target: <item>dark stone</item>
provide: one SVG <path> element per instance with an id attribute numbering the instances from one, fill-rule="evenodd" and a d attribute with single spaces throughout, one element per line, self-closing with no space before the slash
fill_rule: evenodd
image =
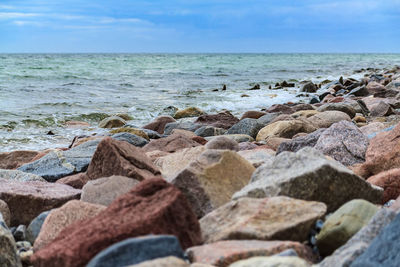
<path id="1" fill-rule="evenodd" d="M 261 89 L 260 85 L 258 84 L 256 84 L 251 88 L 248 90 L 257 90 Z"/>
<path id="2" fill-rule="evenodd" d="M 164 131 L 165 126 L 169 123 L 174 122 L 176 122 L 176 120 L 170 116 L 160 116 L 158 117 L 148 124 L 143 126 L 142 128 L 152 130 L 157 132 L 161 135 Z"/>
<path id="3" fill-rule="evenodd" d="M 218 128 L 228 129 L 238 122 L 240 120 L 234 116 L 230 113 L 230 112 L 226 111 L 225 112 L 221 112 L 217 114 L 213 114 L 207 115 L 209 114 L 199 116 L 197 120 L 195 122 L 196 124 L 212 126 Z"/>
<path id="4" fill-rule="evenodd" d="M 145 138 L 126 132 L 121 132 L 123 133 L 118 133 L 111 136 L 113 138 L 116 140 L 123 141 L 125 141 L 131 144 L 132 145 L 139 147 L 141 147 L 145 146 L 148 142 Z"/>
<path id="5" fill-rule="evenodd" d="M 19 225 L 13 233 L 14 239 L 17 241 L 25 241 L 26 239 L 26 230 L 27 230 L 25 225 Z"/>
<path id="6" fill-rule="evenodd" d="M 315 84 L 311 82 L 306 82 L 308 83 L 305 83 L 302 87 L 300 91 L 303 92 L 315 93 L 318 89 L 318 88 Z"/>
<path id="7" fill-rule="evenodd" d="M 294 113 L 294 111 L 290 106 L 282 104 L 274 104 L 269 108 L 265 110 L 266 112 L 271 113 L 277 113 L 290 114 Z"/>
<path id="8" fill-rule="evenodd" d="M 28 227 L 26 231 L 26 240 L 30 242 L 33 245 L 39 233 L 44 222 L 44 221 L 50 212 L 51 211 L 45 211 L 41 213 L 36 217 L 36 218 L 32 220 Z"/>
<path id="9" fill-rule="evenodd" d="M 259 123 L 265 126 L 270 123 L 274 120 L 279 116 L 283 114 L 279 112 L 276 113 L 268 113 L 264 115 L 257 119 L 258 123 Z"/>
<path id="10" fill-rule="evenodd" d="M 217 128 L 212 126 L 202 126 L 202 127 L 198 129 L 194 132 L 197 136 L 206 137 L 220 135 L 226 132 L 226 130 L 221 128 Z"/>
<path id="11" fill-rule="evenodd" d="M 194 131 L 203 126 L 204 125 L 194 123 L 192 122 L 170 122 L 172 123 L 167 123 L 164 130 L 164 134 L 166 135 L 170 135 L 174 129 L 180 129 L 194 132 Z"/>
<path id="12" fill-rule="evenodd" d="M 361 86 L 356 88 L 355 88 L 351 90 L 348 94 L 350 95 L 359 96 L 368 96 L 369 94 L 368 90 L 367 90 L 366 86 Z"/>
<path id="13" fill-rule="evenodd" d="M 159 133 L 155 131 L 147 129 L 141 128 L 139 129 L 144 132 L 150 139 L 157 139 L 162 138 L 162 135 Z"/>
<path id="14" fill-rule="evenodd" d="M 260 129 L 264 127 L 264 124 L 259 123 L 257 119 L 256 119 L 247 118 L 240 121 L 234 125 L 230 128 L 228 130 L 225 134 L 245 134 L 250 136 L 254 138 L 255 139 Z"/>
<path id="15" fill-rule="evenodd" d="M 319 97 L 316 97 L 316 100 L 318 100 L 318 102 L 312 103 L 309 104 L 314 104 L 318 103 L 324 99 L 327 95 L 331 95 L 331 93 L 329 92 L 325 92 L 321 94 L 320 93 Z"/>
<path id="16" fill-rule="evenodd" d="M 310 99 L 309 104 L 316 104 L 321 102 L 319 101 L 321 101 L 319 97 L 315 96 L 314 96 Z"/>
<path id="17" fill-rule="evenodd" d="M 322 128 L 304 136 L 298 137 L 286 142 L 282 142 L 279 146 L 277 151 L 276 154 L 277 155 L 284 151 L 287 151 L 296 152 L 303 148 L 304 147 L 314 147 L 322 133 L 326 130 L 326 128 Z"/>

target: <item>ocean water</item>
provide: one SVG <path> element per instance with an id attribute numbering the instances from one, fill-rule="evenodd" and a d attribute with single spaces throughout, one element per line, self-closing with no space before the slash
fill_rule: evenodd
<path id="1" fill-rule="evenodd" d="M 297 83 L 303 80 L 310 80 L 317 82 L 327 79 L 336 79 L 341 76 L 360 78 L 364 73 L 356 70 L 371 68 L 389 68 L 400 64 L 400 54 L 0 54 L 0 152 L 21 149 L 41 149 L 67 146 L 75 135 L 99 133 L 105 131 L 96 127 L 99 120 L 108 114 L 129 113 L 134 119 L 130 123 L 140 126 L 154 118 L 167 106 L 181 108 L 196 106 L 210 113 L 227 109 L 237 116 L 247 110 L 265 108 L 277 103 L 283 103 L 289 101 L 307 101 L 306 98 L 296 97 L 299 87 L 283 90 L 269 90 L 268 86 L 284 80 Z M 88 129 L 65 129 L 63 123 L 69 120 L 80 120 L 89 122 L 93 126 Z M 255 84 L 261 84 L 261 90 L 248 91 Z M 214 92 L 213 89 L 221 89 L 224 83 L 228 90 Z M 56 135 L 46 135 L 50 130 Z M 240 97 L 245 93 L 250 97 Z"/>

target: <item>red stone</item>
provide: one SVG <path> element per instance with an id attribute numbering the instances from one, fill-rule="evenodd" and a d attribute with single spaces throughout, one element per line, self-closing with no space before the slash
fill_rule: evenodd
<path id="1" fill-rule="evenodd" d="M 90 180 L 86 174 L 87 173 L 80 173 L 72 175 L 60 179 L 56 181 L 56 183 L 65 184 L 77 189 L 82 189 L 85 184 Z"/>
<path id="2" fill-rule="evenodd" d="M 265 115 L 266 113 L 267 112 L 257 111 L 247 111 L 242 115 L 243 116 L 239 119 L 242 120 L 246 118 L 258 119 L 259 118 Z"/>
<path id="3" fill-rule="evenodd" d="M 272 113 L 280 112 L 284 114 L 290 114 L 294 113 L 294 110 L 290 107 L 287 105 L 279 104 L 277 104 L 273 105 L 265 111 Z"/>
<path id="4" fill-rule="evenodd" d="M 199 143 L 184 135 L 177 133 L 171 135 L 167 137 L 154 140 L 151 140 L 148 144 L 143 147 L 143 150 L 146 152 L 157 150 L 166 152 L 171 153 L 179 150 L 185 148 L 195 147 L 201 145 Z"/>
<path id="5" fill-rule="evenodd" d="M 213 114 L 209 115 L 207 114 L 199 116 L 195 123 L 205 125 L 207 125 L 219 128 L 228 129 L 238 122 L 239 122 L 239 119 L 234 116 L 230 113 L 230 112 L 226 111 L 225 112 L 221 112 L 217 114 Z"/>
<path id="6" fill-rule="evenodd" d="M 170 116 L 159 116 L 151 122 L 142 127 L 142 128 L 152 130 L 162 134 L 164 133 L 165 125 L 168 123 L 175 122 L 177 121 Z"/>
<path id="7" fill-rule="evenodd" d="M 369 178 L 368 179 L 367 181 L 375 185 L 383 188 L 384 190 L 384 194 L 382 204 L 383 204 L 392 199 L 397 199 L 400 195 L 400 168 L 396 168 L 388 171 L 382 172 Z"/>
<path id="8" fill-rule="evenodd" d="M 30 162 L 40 153 L 36 151 L 14 151 L 12 152 L 8 152 L 0 153 L 0 169 L 15 169 L 23 165 Z"/>

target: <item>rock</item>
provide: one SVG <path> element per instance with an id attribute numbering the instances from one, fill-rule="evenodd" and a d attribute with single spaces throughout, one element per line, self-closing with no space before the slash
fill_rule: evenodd
<path id="1" fill-rule="evenodd" d="M 239 143 L 239 151 L 247 150 L 251 150 L 256 148 L 259 146 L 255 144 L 250 142 L 241 142 L 243 143 Z"/>
<path id="2" fill-rule="evenodd" d="M 253 150 L 246 150 L 240 151 L 237 153 L 249 162 L 256 168 L 257 168 L 267 161 L 272 160 L 272 159 L 275 154 L 274 150 L 268 149 L 257 149 Z"/>
<path id="3" fill-rule="evenodd" d="M 163 134 L 164 133 L 164 129 L 167 123 L 176 122 L 176 120 L 170 116 L 160 116 L 158 117 L 148 124 L 144 125 L 143 128 L 146 129 L 152 130 L 158 132 L 159 134 Z"/>
<path id="4" fill-rule="evenodd" d="M 400 168 L 397 168 L 379 173 L 376 175 L 370 177 L 367 181 L 372 184 L 380 187 L 384 189 L 383 199 L 381 204 L 383 204 L 387 202 L 392 199 L 397 199 L 400 195 Z"/>
<path id="5" fill-rule="evenodd" d="M 90 219 L 79 221 L 65 228 L 51 244 L 43 248 L 34 254 L 32 258 L 33 265 L 38 267 L 55 265 L 62 266 L 84 266 L 99 252 L 113 244 L 128 238 L 142 236 L 148 234 L 168 234 L 176 236 L 184 249 L 201 243 L 201 233 L 197 219 L 184 195 L 177 189 L 163 180 L 155 178 L 143 181 L 127 193 L 115 200 L 107 209 Z"/>
<path id="6" fill-rule="evenodd" d="M 145 261 L 152 260 L 169 256 L 173 256 L 184 259 L 184 253 L 179 243 L 178 239 L 174 236 L 161 235 L 157 236 L 150 235 L 144 237 L 134 238 L 130 238 L 112 245 L 98 254 L 88 263 L 87 267 L 105 267 L 109 266 L 118 267 L 124 267 L 133 264 L 137 264 Z"/>
<path id="7" fill-rule="evenodd" d="M 164 131 L 165 136 L 166 135 L 170 135 L 174 129 L 179 129 L 185 130 L 193 132 L 202 127 L 204 125 L 194 123 L 189 121 L 185 121 L 183 122 L 173 122 L 166 124 Z"/>
<path id="8" fill-rule="evenodd" d="M 274 120 L 283 113 L 278 112 L 276 113 L 268 113 L 257 119 L 257 120 L 259 123 L 264 125 L 265 126 L 270 123 Z"/>
<path id="9" fill-rule="evenodd" d="M 174 106 L 168 106 L 164 108 L 163 109 L 158 115 L 158 116 L 163 115 L 168 115 L 172 117 L 176 112 L 177 110 L 178 112 L 178 108 L 177 108 Z"/>
<path id="10" fill-rule="evenodd" d="M 239 119 L 242 120 L 246 118 L 258 119 L 263 116 L 266 115 L 266 112 L 258 111 L 247 111 L 242 115 L 243 116 Z"/>
<path id="11" fill-rule="evenodd" d="M 312 252 L 310 248 L 300 243 L 291 241 L 270 241 L 248 240 L 231 240 L 227 241 L 221 241 L 201 246 L 193 247 L 186 251 L 191 262 L 196 262 L 218 266 L 228 266 L 237 261 L 250 258 L 256 256 L 270 256 L 279 253 L 288 249 L 294 249 L 301 258 L 312 261 L 313 257 Z"/>
<path id="12" fill-rule="evenodd" d="M 142 147 L 149 143 L 148 142 L 145 138 L 132 134 L 125 132 L 123 133 L 118 133 L 111 136 L 113 139 L 121 141 L 125 141 L 131 144 L 132 145 L 139 147 Z"/>
<path id="13" fill-rule="evenodd" d="M 155 131 L 147 129 L 142 129 L 144 128 L 140 129 L 151 139 L 157 139 L 162 138 L 162 134 L 159 133 Z"/>
<path id="14" fill-rule="evenodd" d="M 365 135 L 368 136 L 372 134 L 373 134 L 372 138 L 376 136 L 377 133 L 382 131 L 386 126 L 381 122 L 372 122 L 367 125 L 362 127 L 360 127 L 360 131 Z"/>
<path id="15" fill-rule="evenodd" d="M 396 91 L 400 90 L 400 79 L 398 79 L 400 78 L 396 79 L 392 81 L 388 84 L 387 84 L 386 88 L 389 90 L 398 90 Z"/>
<path id="16" fill-rule="evenodd" d="M 369 142 L 368 138 L 351 122 L 346 121 L 343 121 L 333 124 L 321 134 L 314 148 L 342 163 L 343 165 L 348 166 L 353 165 L 357 163 L 361 163 L 365 161 L 365 155 Z"/>
<path id="17" fill-rule="evenodd" d="M 7 203 L 0 199 L 0 217 L 2 214 L 2 217 L 7 226 L 9 226 L 11 221 L 11 214 L 8 206 Z"/>
<path id="18" fill-rule="evenodd" d="M 227 138 L 231 140 L 240 144 L 240 143 L 245 142 L 253 142 L 254 140 L 251 136 L 243 134 L 224 134 L 223 137 Z M 221 136 L 216 136 L 214 137 L 208 137 L 204 138 L 209 141 L 208 142 L 212 141 L 214 139 L 220 138 Z"/>
<path id="19" fill-rule="evenodd" d="M 151 142 L 142 148 L 146 152 L 157 150 L 171 153 L 186 148 L 195 147 L 200 145 L 200 144 L 185 136 L 180 134 L 174 134 L 167 137 L 155 140 L 149 141 Z"/>
<path id="20" fill-rule="evenodd" d="M 387 89 L 382 85 L 376 82 L 369 82 L 366 88 L 369 94 L 374 95 L 374 97 L 378 97 L 380 95 L 384 94 Z"/>
<path id="21" fill-rule="evenodd" d="M 139 181 L 156 176 L 160 175 L 159 171 L 145 154 L 143 150 L 132 145 L 126 142 L 115 140 L 109 137 L 106 137 L 100 142 L 87 170 L 87 175 L 91 180 L 103 177 L 108 177 L 114 175 L 119 175 L 133 178 Z"/>
<path id="22" fill-rule="evenodd" d="M 317 201 L 325 203 L 328 207 L 328 212 L 334 211 L 345 203 L 353 199 L 358 198 L 364 199 L 374 203 L 381 203 L 383 192 L 382 188 L 374 187 L 356 175 L 338 162 L 326 159 L 321 153 L 312 148 L 306 147 L 296 152 L 283 152 L 276 156 L 272 162 L 267 162 L 258 168 L 253 174 L 251 179 L 251 183 L 238 192 L 234 194 L 233 199 L 237 199 L 241 197 L 252 197 L 261 198 L 282 195 L 300 199 Z"/>
<path id="23" fill-rule="evenodd" d="M 19 167 L 24 164 L 29 163 L 35 157 L 40 153 L 37 151 L 30 151 L 22 150 L 20 151 L 6 152 L 0 153 L 0 169 L 15 169 Z"/>
<path id="24" fill-rule="evenodd" d="M 81 201 L 90 203 L 108 206 L 118 197 L 130 191 L 133 187 L 139 183 L 137 180 L 130 178 L 122 176 L 112 176 L 108 177 L 100 178 L 90 181 L 82 188 Z"/>
<path id="25" fill-rule="evenodd" d="M 300 92 L 308 92 L 313 93 L 317 92 L 318 88 L 315 84 L 311 82 L 308 82 L 304 84 L 301 89 Z"/>
<path id="26" fill-rule="evenodd" d="M 277 155 L 284 151 L 287 151 L 296 152 L 305 147 L 314 147 L 322 133 L 326 130 L 324 127 L 304 136 L 298 137 L 286 142 L 282 142 L 279 146 L 276 153 Z"/>
<path id="27" fill-rule="evenodd" d="M 127 127 L 129 125 L 125 125 L 124 127 L 111 130 L 110 133 L 111 134 L 115 135 L 116 134 L 122 134 L 120 133 L 130 134 L 146 139 L 146 141 L 149 141 L 150 139 L 148 135 L 142 130 L 137 128 Z M 125 135 L 125 138 L 124 137 L 124 136 L 115 138 L 115 139 L 120 140 L 118 139 L 126 139 L 123 141 L 132 142 L 138 142 L 142 139 L 137 139 L 136 137 L 136 141 L 132 140 L 134 139 L 134 137 L 128 138 L 129 137 Z"/>
<path id="28" fill-rule="evenodd" d="M 41 213 L 37 216 L 37 217 L 33 219 L 27 228 L 26 235 L 26 240 L 29 241 L 33 245 L 39 233 L 44 222 L 44 221 L 50 212 L 51 211 L 45 211 Z"/>
<path id="29" fill-rule="evenodd" d="M 379 117 L 388 116 L 394 114 L 396 114 L 395 113 L 392 107 L 388 104 L 382 101 L 377 104 L 372 105 L 369 109 L 370 109 L 371 113 L 370 115 L 374 117 Z"/>
<path id="30" fill-rule="evenodd" d="M 22 267 L 22 265 L 19 258 L 17 254 L 17 250 L 15 242 L 13 236 L 10 231 L 5 224 L 1 214 L 0 215 L 0 266 L 9 267 Z"/>
<path id="31" fill-rule="evenodd" d="M 351 118 L 346 113 L 339 111 L 324 111 L 326 112 L 321 112 L 308 118 L 309 121 L 318 128 L 328 128 L 333 124 L 342 121 L 342 120 L 351 121 Z"/>
<path id="32" fill-rule="evenodd" d="M 195 117 L 200 116 L 204 114 L 205 114 L 205 112 L 198 108 L 194 107 L 187 107 L 189 108 L 184 108 L 186 109 L 176 111 L 176 112 L 173 117 L 175 119 L 177 119 L 189 117 Z"/>
<path id="33" fill-rule="evenodd" d="M 254 138 L 256 138 L 257 134 L 264 126 L 263 124 L 259 123 L 257 119 L 246 118 L 246 119 L 241 120 L 230 128 L 228 130 L 225 134 L 245 134 L 250 136 Z"/>
<path id="34" fill-rule="evenodd" d="M 42 177 L 46 180 L 50 182 L 54 182 L 59 179 L 63 177 L 81 172 L 85 172 L 100 141 L 101 140 L 93 140 L 84 143 L 78 146 L 72 148 L 66 151 L 54 151 L 49 153 L 43 157 L 38 160 L 32 162 L 21 166 L 18 170 L 29 173 L 33 173 Z"/>
<path id="35" fill-rule="evenodd" d="M 237 142 L 227 137 L 223 136 L 218 136 L 209 141 L 205 146 L 208 149 L 220 149 L 224 150 L 225 149 L 235 151 L 239 151 L 239 147 Z"/>
<path id="36" fill-rule="evenodd" d="M 286 138 L 276 137 L 272 136 L 274 137 L 269 137 L 264 141 L 266 146 L 275 151 L 277 150 L 281 143 L 287 142 L 291 140 L 292 139 Z"/>
<path id="37" fill-rule="evenodd" d="M 350 265 L 353 267 L 378 266 L 397 266 L 400 261 L 400 255 L 398 252 L 399 247 L 399 243 L 394 241 L 400 239 L 400 215 L 397 215 L 392 222 L 381 231 L 371 243 L 369 247 Z"/>
<path id="38" fill-rule="evenodd" d="M 195 123 L 205 125 L 211 126 L 219 128 L 228 129 L 230 128 L 238 122 L 239 122 L 239 119 L 234 116 L 230 113 L 230 112 L 226 111 L 225 112 L 221 112 L 217 114 L 208 115 L 208 114 L 198 117 Z"/>
<path id="39" fill-rule="evenodd" d="M 353 120 L 354 122 L 359 123 L 365 123 L 367 122 L 365 117 L 364 116 L 360 116 L 358 115 L 354 117 Z"/>
<path id="40" fill-rule="evenodd" d="M 350 105 L 343 103 L 329 103 L 321 106 L 317 109 L 319 112 L 330 111 L 340 111 L 346 113 L 351 118 L 355 117 L 356 112 L 354 108 Z"/>
<path id="41" fill-rule="evenodd" d="M 203 137 L 214 136 L 221 135 L 225 133 L 227 131 L 221 128 L 217 128 L 212 126 L 202 126 L 194 132 L 195 135 Z"/>
<path id="42" fill-rule="evenodd" d="M 328 218 L 325 222 L 319 234 L 316 236 L 317 244 L 320 254 L 325 256 L 332 254 L 335 250 L 343 245 L 355 234 L 363 227 L 368 224 L 368 223 L 378 210 L 378 207 L 364 200 L 356 199 L 346 203 L 337 210 L 331 215 Z"/>
<path id="43" fill-rule="evenodd" d="M 307 263 L 308 262 L 298 257 L 288 256 L 290 257 L 273 256 L 269 256 L 271 257 L 251 257 L 250 259 L 242 260 L 236 262 L 230 265 L 230 267 L 272 267 L 270 266 L 279 267 L 311 267 L 311 265 Z"/>
<path id="44" fill-rule="evenodd" d="M 37 251 L 49 244 L 54 240 L 63 229 L 77 221 L 91 218 L 95 216 L 105 209 L 106 207 L 102 205 L 93 204 L 77 200 L 71 200 L 60 207 L 51 211 L 46 217 L 39 233 L 34 244 L 34 251 Z"/>
<path id="45" fill-rule="evenodd" d="M 301 110 L 296 112 L 292 114 L 291 113 L 291 117 L 296 118 L 302 117 L 307 118 L 312 116 L 320 112 L 316 110 Z"/>
<path id="46" fill-rule="evenodd" d="M 141 263 L 133 265 L 128 266 L 130 267 L 196 267 L 194 266 L 189 264 L 183 260 L 179 258 L 172 256 L 168 256 L 170 257 L 157 258 L 157 259 L 145 261 Z M 213 266 L 209 266 L 207 267 L 211 267 Z M 197 266 L 200 267 L 202 266 Z M 208 266 L 203 266 L 206 267 Z"/>
<path id="47" fill-rule="evenodd" d="M 255 169 L 252 165 L 235 152 L 228 150 L 206 150 L 175 177 L 171 181 L 174 185 L 184 193 L 188 199 L 194 211 L 199 218 L 216 208 L 230 201 L 232 194 L 244 187 L 249 181 L 252 174 Z"/>
<path id="48" fill-rule="evenodd" d="M 173 131 L 172 129 L 171 135 L 182 135 L 186 137 L 191 139 L 197 136 L 194 132 L 182 129 L 174 129 Z"/>
<path id="49" fill-rule="evenodd" d="M 68 185 L 74 188 L 78 189 L 82 189 L 83 186 L 89 181 L 89 177 L 85 174 L 87 173 L 80 173 L 73 175 L 62 178 L 57 180 L 56 183 Z"/>
<path id="50" fill-rule="evenodd" d="M 357 87 L 351 90 L 348 94 L 349 95 L 353 95 L 358 97 L 359 96 L 368 96 L 369 94 L 369 92 L 367 88 L 365 87 L 367 86 L 359 86 L 361 87 Z"/>
<path id="51" fill-rule="evenodd" d="M 25 182 L 8 181 L 0 178 L 0 199 L 4 200 L 7 203 L 11 213 L 11 222 L 10 226 L 16 226 L 22 224 L 27 225 L 37 216 L 42 212 L 60 206 L 66 202 L 73 199 L 79 199 L 81 191 L 66 185 L 35 181 Z"/>
<path id="52" fill-rule="evenodd" d="M 200 221 L 203 237 L 205 243 L 210 243 L 223 240 L 248 240 L 252 239 L 263 240 L 284 240 L 303 241 L 307 239 L 310 230 L 317 220 L 321 218 L 326 212 L 326 205 L 322 203 L 294 199 L 282 196 L 276 197 L 260 199 L 250 198 L 243 198 L 232 201 L 209 213 L 203 217 Z"/>
<path id="53" fill-rule="evenodd" d="M 124 126 L 126 123 L 127 122 L 123 119 L 117 116 L 113 116 L 106 118 L 101 121 L 100 120 L 99 127 L 102 128 L 116 128 Z"/>
<path id="54" fill-rule="evenodd" d="M 301 132 L 310 133 L 316 130 L 314 126 L 307 122 L 302 120 L 293 120 L 289 121 L 278 121 L 270 124 L 266 126 L 259 131 L 255 140 L 260 141 L 265 140 L 270 137 L 275 137 L 292 138 L 296 134 Z"/>
<path id="55" fill-rule="evenodd" d="M 273 105 L 267 109 L 265 111 L 269 113 L 274 113 L 287 114 L 291 114 L 295 112 L 293 108 L 288 105 L 280 104 L 275 104 Z"/>
<path id="56" fill-rule="evenodd" d="M 117 116 L 121 118 L 126 121 L 129 121 L 134 119 L 133 117 L 126 113 L 118 113 L 113 116 Z"/>
<path id="57" fill-rule="evenodd" d="M 28 173 L 17 170 L 4 170 L 0 169 L 0 179 L 4 179 L 12 181 L 40 181 L 45 182 L 46 180 L 39 176 L 31 173 Z"/>

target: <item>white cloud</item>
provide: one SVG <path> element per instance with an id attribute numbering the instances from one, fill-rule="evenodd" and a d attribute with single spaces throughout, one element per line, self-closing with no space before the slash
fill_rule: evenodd
<path id="1" fill-rule="evenodd" d="M 23 18 L 36 17 L 41 16 L 41 14 L 35 13 L 30 13 L 12 12 L 0 12 L 0 19 L 14 19 Z"/>

